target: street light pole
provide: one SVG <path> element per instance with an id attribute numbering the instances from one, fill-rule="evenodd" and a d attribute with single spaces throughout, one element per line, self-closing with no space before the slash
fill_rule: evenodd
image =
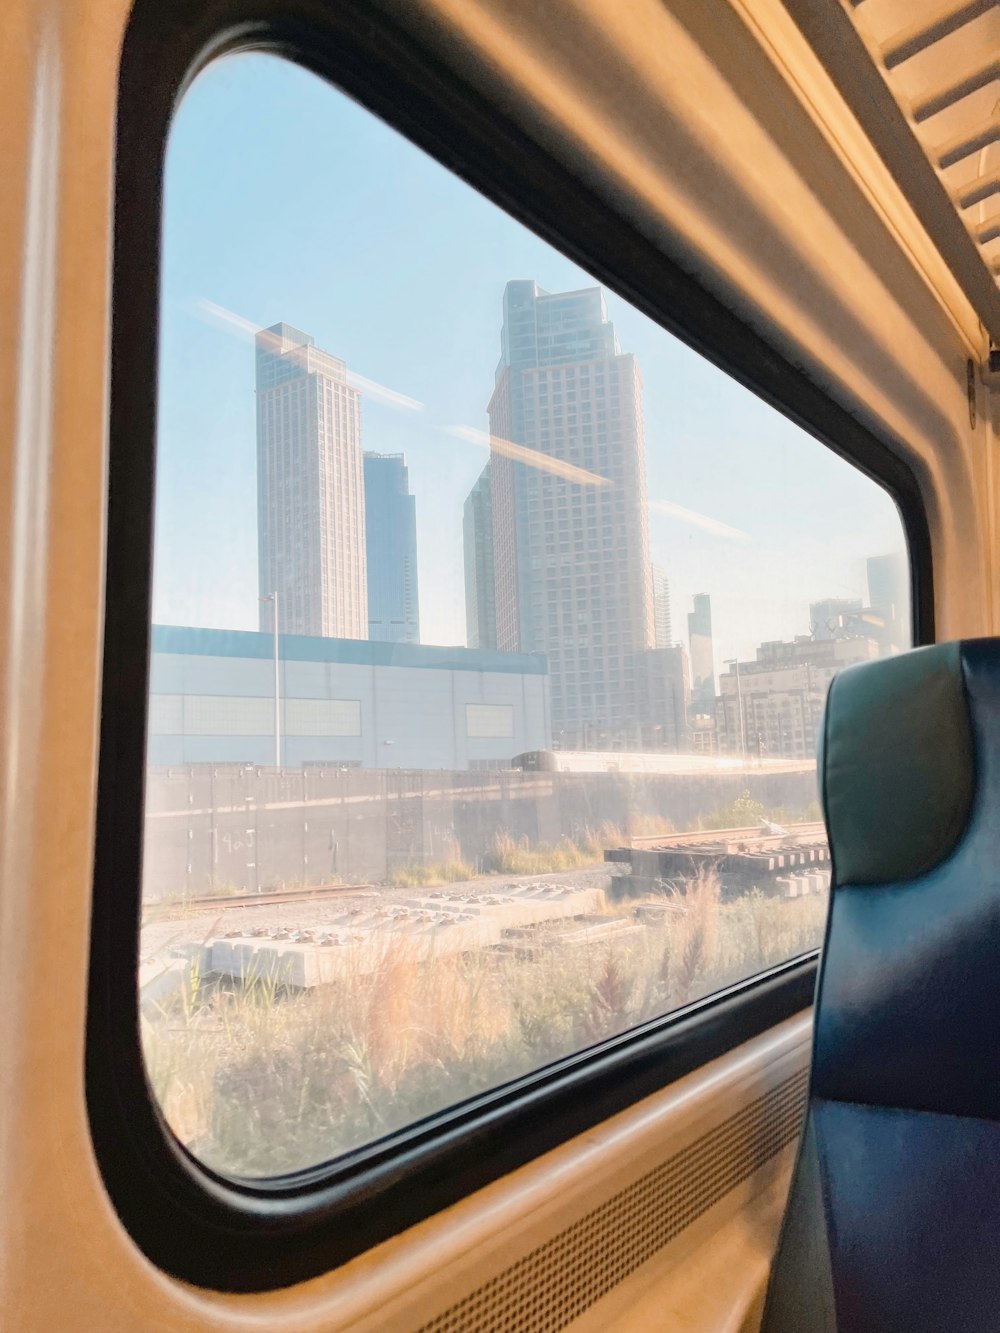
<path id="1" fill-rule="evenodd" d="M 274 760 L 276 769 L 281 767 L 280 689 L 279 652 L 279 592 L 275 590 L 269 594 L 260 598 L 260 602 L 269 602 L 273 604 L 273 658 L 274 680 Z"/>

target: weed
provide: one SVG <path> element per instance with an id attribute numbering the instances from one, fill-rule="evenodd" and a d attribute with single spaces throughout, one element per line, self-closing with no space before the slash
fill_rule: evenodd
<path id="1" fill-rule="evenodd" d="M 473 866 L 458 858 L 428 863 L 412 862 L 399 865 L 391 869 L 388 876 L 388 882 L 395 887 L 422 887 L 469 880 L 475 877 L 476 873 Z"/>
<path id="2" fill-rule="evenodd" d="M 535 875 L 579 869 L 602 861 L 604 848 L 609 842 L 604 832 L 586 827 L 573 839 L 565 837 L 553 844 L 532 846 L 527 838 L 515 839 L 508 831 L 500 830 L 495 834 L 484 856 L 484 868 L 491 873 L 510 875 Z"/>

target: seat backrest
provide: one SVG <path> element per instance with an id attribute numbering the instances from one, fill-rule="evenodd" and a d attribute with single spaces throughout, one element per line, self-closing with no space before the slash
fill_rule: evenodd
<path id="1" fill-rule="evenodd" d="M 943 644 L 847 669 L 835 678 L 828 698 L 818 772 L 834 867 L 827 932 L 816 998 L 812 1076 L 806 1123 L 765 1310 L 763 1333 L 938 1333 L 1000 1329 L 1000 640 Z"/>

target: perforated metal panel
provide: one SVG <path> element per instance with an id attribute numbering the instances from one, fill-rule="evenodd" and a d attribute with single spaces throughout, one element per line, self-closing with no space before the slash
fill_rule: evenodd
<path id="1" fill-rule="evenodd" d="M 606 1201 L 601 1206 L 419 1328 L 415 1333 L 554 1333 L 571 1322 L 676 1237 L 683 1229 L 795 1139 L 801 1128 L 809 1071 L 803 1069 Z"/>

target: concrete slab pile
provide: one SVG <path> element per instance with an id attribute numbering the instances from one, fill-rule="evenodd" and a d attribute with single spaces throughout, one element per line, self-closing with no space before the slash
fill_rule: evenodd
<path id="1" fill-rule="evenodd" d="M 332 918 L 327 916 L 321 928 L 296 929 L 285 925 L 234 929 L 181 949 L 182 956 L 150 968 L 140 981 L 143 1003 L 161 1004 L 182 987 L 190 974 L 222 976 L 241 982 L 306 989 L 372 973 L 393 960 L 427 963 L 435 958 L 479 951 L 497 946 L 507 931 L 532 929 L 544 923 L 598 915 L 606 906 L 604 890 L 547 883 L 509 884 L 502 891 L 463 893 L 441 890 L 400 900 L 352 905 Z"/>

